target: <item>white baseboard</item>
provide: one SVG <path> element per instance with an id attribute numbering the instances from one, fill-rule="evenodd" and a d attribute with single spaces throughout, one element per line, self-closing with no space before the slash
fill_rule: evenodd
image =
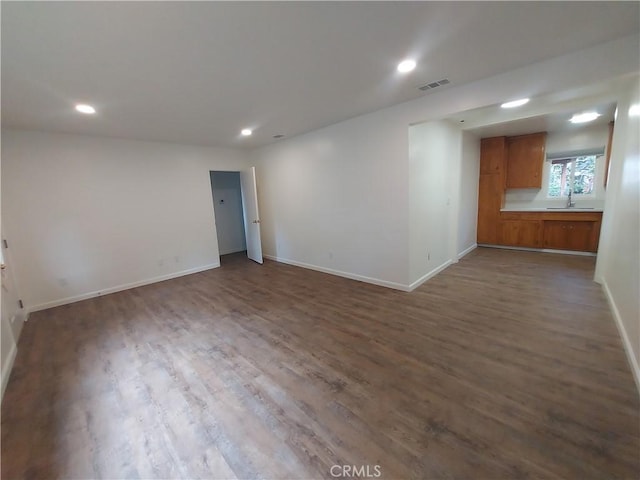
<path id="1" fill-rule="evenodd" d="M 354 280 L 394 289 L 404 291 L 410 291 L 410 287 L 406 285 L 374 278 L 328 268 L 305 263 L 287 259 L 271 255 L 263 254 L 264 258 L 281 263 L 291 265 L 308 269 L 338 276 Z"/>
<path id="2" fill-rule="evenodd" d="M 623 343 L 624 349 L 638 390 L 640 393 L 640 367 L 634 353 L 632 345 L 623 323 L 619 312 L 607 283 L 603 280 L 601 284 L 610 307 L 617 327 Z"/>
<path id="3" fill-rule="evenodd" d="M 446 268 L 454 263 L 450 258 L 446 262 L 432 270 L 414 282 L 409 286 L 408 291 L 410 292 L 414 290 L 425 282 L 439 273 Z"/>
<path id="4" fill-rule="evenodd" d="M 6 362 L 2 369 L 1 376 L 1 386 L 0 403 L 4 395 L 7 386 L 9 378 L 15 359 L 17 352 L 17 348 L 15 343 L 13 343 Z"/>
<path id="5" fill-rule="evenodd" d="M 453 262 L 449 260 L 437 267 L 409 285 L 392 282 L 350 273 L 305 263 L 265 254 L 264 258 L 275 261 L 312 270 L 339 276 L 350 279 L 385 287 L 407 292 L 412 291 L 437 274 L 452 264 Z"/>
<path id="6" fill-rule="evenodd" d="M 235 253 L 246 252 L 246 247 L 241 249 L 236 250 L 236 249 L 229 251 L 221 251 L 219 252 L 219 256 L 234 254 Z"/>
<path id="7" fill-rule="evenodd" d="M 220 262 L 206 265 L 147 279 L 139 281 L 107 288 L 101 290 L 64 298 L 43 303 L 28 307 L 28 312 L 33 312 L 80 301 L 138 287 L 151 284 L 176 278 L 183 276 L 200 272 L 220 267 Z"/>
<path id="8" fill-rule="evenodd" d="M 470 246 L 462 251 L 463 252 L 458 253 L 458 260 L 459 260 L 468 254 L 472 251 L 478 247 L 477 243 L 475 243 Z"/>

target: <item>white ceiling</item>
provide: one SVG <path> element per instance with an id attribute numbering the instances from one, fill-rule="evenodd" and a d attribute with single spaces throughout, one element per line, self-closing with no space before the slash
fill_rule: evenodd
<path id="1" fill-rule="evenodd" d="M 598 125 L 605 125 L 614 120 L 614 115 L 616 107 L 615 103 L 593 105 L 585 109 L 573 110 L 547 114 L 498 124 L 485 126 L 474 130 L 471 130 L 481 138 L 497 136 L 513 136 L 539 132 L 553 133 L 558 132 L 574 131 L 588 128 L 592 128 Z M 574 113 L 579 113 L 583 111 L 597 111 L 601 116 L 594 121 L 580 124 L 574 124 L 568 121 Z"/>
<path id="2" fill-rule="evenodd" d="M 615 119 L 618 92 L 625 90 L 631 83 L 640 81 L 640 74 L 637 73 L 617 78 L 611 78 L 605 81 L 567 90 L 561 90 L 531 98 L 527 104 L 518 108 L 504 109 L 498 104 L 459 112 L 445 118 L 462 129 L 471 132 L 482 138 L 497 136 L 513 136 L 545 131 L 549 133 L 577 131 L 607 124 Z M 575 114 L 583 113 L 589 111 L 594 111 L 601 115 L 595 121 L 575 125 L 568 120 Z"/>
<path id="3" fill-rule="evenodd" d="M 2 126 L 206 145 L 255 147 L 275 141 L 273 135 L 282 134 L 288 137 L 425 95 L 416 87 L 445 78 L 450 79 L 453 87 L 639 31 L 640 7 L 639 2 L 325 2 L 255 2 L 2 2 Z M 403 77 L 394 70 L 398 60 L 413 56 L 420 63 L 415 72 Z M 99 112 L 91 118 L 74 113 L 73 106 L 79 101 L 93 104 Z M 240 138 L 239 130 L 246 127 L 255 129 L 252 138 Z"/>

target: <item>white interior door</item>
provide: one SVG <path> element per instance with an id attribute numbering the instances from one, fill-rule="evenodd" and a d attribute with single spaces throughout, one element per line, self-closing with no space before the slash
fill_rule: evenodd
<path id="1" fill-rule="evenodd" d="M 241 187 L 243 207 L 243 212 L 245 231 L 247 250 L 247 256 L 258 263 L 263 264 L 260 223 L 257 195 L 255 167 L 252 167 L 248 170 L 240 172 Z"/>
<path id="2" fill-rule="evenodd" d="M 7 385 L 8 377 L 16 351 L 16 340 L 19 336 L 23 320 L 23 313 L 11 274 L 10 266 L 7 261 L 8 252 L 4 251 L 4 242 L 0 248 L 1 280 L 1 316 L 0 320 L 1 324 L 1 364 L 2 370 L 1 377 L 2 396 Z"/>
<path id="3" fill-rule="evenodd" d="M 12 323 L 21 315 L 21 310 L 18 297 L 15 288 L 8 259 L 8 255 L 4 247 L 4 241 L 0 249 L 1 279 L 1 286 L 2 290 L 1 297 L 2 317 L 10 323 Z"/>

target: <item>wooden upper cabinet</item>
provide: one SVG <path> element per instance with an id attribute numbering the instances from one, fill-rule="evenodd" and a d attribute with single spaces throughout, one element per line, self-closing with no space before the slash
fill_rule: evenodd
<path id="1" fill-rule="evenodd" d="M 506 188 L 541 188 L 542 184 L 542 171 L 545 155 L 545 148 L 546 132 L 510 137 L 507 140 L 506 184 Z"/>
<path id="2" fill-rule="evenodd" d="M 504 172 L 504 167 L 506 159 L 506 155 L 507 151 L 506 146 L 506 137 L 501 137 L 485 138 L 481 140 L 480 174 L 498 174 Z"/>

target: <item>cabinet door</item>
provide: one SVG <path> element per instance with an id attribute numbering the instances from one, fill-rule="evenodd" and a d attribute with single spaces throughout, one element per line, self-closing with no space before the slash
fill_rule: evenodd
<path id="1" fill-rule="evenodd" d="M 496 174 L 501 173 L 505 170 L 506 152 L 506 137 L 494 137 L 490 138 L 485 138 L 481 140 L 480 173 L 481 174 Z"/>
<path id="2" fill-rule="evenodd" d="M 500 221 L 500 234 L 499 243 L 503 245 L 536 248 L 541 248 L 541 221 L 514 220 Z"/>
<path id="3" fill-rule="evenodd" d="M 493 175 L 480 175 L 479 182 L 478 211 L 477 242 L 481 244 L 497 244 L 497 226 L 502 199 L 502 176 L 495 174 Z"/>
<path id="4" fill-rule="evenodd" d="M 584 221 L 544 221 L 544 247 L 554 249 L 582 251 L 595 251 L 595 246 L 593 243 L 593 235 L 596 222 Z"/>
<path id="5" fill-rule="evenodd" d="M 544 162 L 545 152 L 545 145 L 546 133 L 537 133 L 535 134 L 519 136 L 509 138 L 507 144 L 507 155 L 506 184 L 507 188 L 541 188 L 542 184 L 542 170 Z"/>
<path id="6" fill-rule="evenodd" d="M 594 227 L 594 222 L 567 222 L 568 231 L 567 248 L 568 250 L 587 251 L 592 251 L 591 243 L 592 231 Z"/>

